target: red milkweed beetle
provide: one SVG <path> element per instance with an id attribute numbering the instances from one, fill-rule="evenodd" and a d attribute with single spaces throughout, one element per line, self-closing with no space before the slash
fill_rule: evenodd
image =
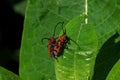
<path id="1" fill-rule="evenodd" d="M 63 29 L 63 26 L 64 22 L 62 22 L 62 26 L 63 34 L 59 37 L 54 46 L 54 53 L 55 57 L 57 57 L 63 54 L 64 49 L 67 48 L 67 44 L 70 40 L 70 39 L 66 34 L 66 29 Z"/>
<path id="2" fill-rule="evenodd" d="M 54 38 L 56 29 L 57 26 L 59 26 L 57 25 L 63 22 L 59 22 L 59 23 L 58 22 L 56 26 L 55 26 L 53 34 L 51 38 L 42 38 L 41 42 L 42 41 L 43 43 L 43 40 L 47 39 L 48 41 L 48 47 L 47 45 L 48 49 L 48 54 L 52 57 L 56 58 L 55 51 L 54 52 L 54 47 L 56 43 L 56 38 Z"/>

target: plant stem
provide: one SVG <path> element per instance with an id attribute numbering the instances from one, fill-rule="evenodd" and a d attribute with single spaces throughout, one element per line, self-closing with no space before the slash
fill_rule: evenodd
<path id="1" fill-rule="evenodd" d="M 85 24 L 89 23 L 88 22 L 88 17 L 87 19 L 88 13 L 88 3 L 87 2 L 89 1 L 85 0 L 85 16 L 86 14 L 85 20 Z"/>

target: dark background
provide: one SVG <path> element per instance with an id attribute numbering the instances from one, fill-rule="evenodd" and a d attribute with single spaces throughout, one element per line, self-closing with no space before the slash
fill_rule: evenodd
<path id="1" fill-rule="evenodd" d="M 0 66 L 1 66 L 7 69 L 12 71 L 17 74 L 18 74 L 19 64 L 19 52 L 21 43 L 21 39 L 23 28 L 24 15 L 22 15 L 14 10 L 13 5 L 14 5 L 24 0 L 0 0 Z"/>

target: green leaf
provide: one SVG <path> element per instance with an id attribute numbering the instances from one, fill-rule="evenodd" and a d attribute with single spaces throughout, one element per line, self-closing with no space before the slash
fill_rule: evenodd
<path id="1" fill-rule="evenodd" d="M 116 41 L 116 43 L 115 43 L 115 39 L 118 38 L 119 34 L 118 34 L 120 30 L 120 15 L 118 15 L 120 12 L 120 1 L 118 0 L 106 0 L 100 1 L 102 0 L 91 0 L 89 3 L 88 19 L 90 23 L 94 23 L 96 31 L 98 37 L 99 45 L 99 53 L 98 53 L 95 65 L 94 76 L 93 75 L 93 80 L 105 80 L 109 72 L 112 68 L 116 62 L 120 57 L 119 51 L 120 47 L 119 41 Z"/>
<path id="2" fill-rule="evenodd" d="M 45 40 L 43 45 L 41 42 L 41 39 L 46 37 L 49 38 L 52 36 L 52 33 L 55 25 L 59 22 L 64 21 L 66 25 L 66 23 L 73 18 L 83 13 L 84 11 L 84 0 L 76 0 L 78 1 L 70 0 L 28 0 L 25 18 L 24 29 L 23 33 L 21 49 L 20 60 L 20 77 L 24 80 L 33 80 L 48 79 L 55 80 L 54 64 L 52 59 L 47 55 L 47 39 L 45 43 Z M 119 16 L 120 10 L 120 1 L 118 0 L 102 0 L 104 1 L 98 0 L 88 0 L 88 23 L 93 23 L 94 26 L 98 37 L 99 46 L 98 48 L 103 51 L 98 54 L 102 56 L 97 57 L 97 60 L 95 68 L 95 72 L 93 80 L 103 80 L 102 77 L 107 74 L 102 72 L 106 70 L 105 69 L 104 63 L 107 63 L 104 57 L 103 58 L 104 54 L 100 54 L 103 52 L 105 53 L 104 49 L 100 49 L 104 47 L 105 47 L 103 44 L 107 42 L 109 38 L 110 38 L 116 34 L 116 32 L 120 31 L 120 14 Z M 57 36 L 61 29 L 59 27 L 56 32 L 56 34 Z M 109 55 L 105 55 L 108 56 L 106 59 L 111 59 L 111 55 L 109 58 Z M 67 31 L 67 34 L 69 34 L 69 31 Z M 109 46 L 112 44 L 110 44 L 106 46 Z M 108 65 L 109 66 L 111 63 L 108 64 Z M 117 56 L 116 54 L 113 55 Z M 101 60 L 101 62 L 98 61 Z M 108 70 L 107 73 L 109 72 Z M 49 64 L 49 68 L 48 66 Z"/>
<path id="3" fill-rule="evenodd" d="M 99 51 L 98 55 L 97 55 L 95 67 L 93 80 L 97 80 L 95 79 L 100 80 L 105 80 L 110 71 L 114 65 L 120 58 L 120 49 L 119 51 L 120 47 L 120 42 L 115 42 L 115 39 L 120 35 L 116 34 L 114 35 L 106 41 L 102 47 Z"/>
<path id="4" fill-rule="evenodd" d="M 107 77 L 107 79 L 105 80 L 119 80 L 120 78 L 120 61 L 119 59 L 112 69 Z"/>
<path id="5" fill-rule="evenodd" d="M 24 80 L 43 80 L 41 79 L 48 80 L 56 80 L 54 64 L 54 59 L 51 59 L 47 52 L 47 40 L 43 42 L 45 43 L 43 44 L 41 43 L 41 39 L 44 38 L 50 38 L 52 35 L 53 30 L 55 25 L 59 22 L 64 21 L 65 23 L 65 24 L 71 19 L 81 13 L 83 13 L 84 8 L 78 6 L 80 5 L 76 3 L 80 2 L 78 1 L 74 2 L 77 4 L 71 4 L 75 1 L 69 1 L 61 0 L 63 1 L 51 0 L 28 0 L 28 1 L 25 18 L 23 35 L 22 37 L 22 41 L 20 55 L 20 77 Z M 60 32 L 61 28 L 59 28 L 56 30 L 56 35 Z M 73 10 L 78 10 L 76 11 L 72 11 L 71 8 L 73 8 Z M 81 11 L 78 11 L 79 10 Z"/>
<path id="6" fill-rule="evenodd" d="M 88 12 L 89 21 L 90 23 L 94 23 L 96 30 L 98 38 L 99 44 L 99 48 L 103 47 L 102 46 L 107 40 L 118 32 L 119 29 L 120 31 L 120 22 L 119 24 L 120 18 L 117 17 L 120 17 L 120 15 L 117 14 L 120 13 L 120 7 L 119 9 L 120 1 L 116 0 L 102 0 L 104 1 L 98 0 L 93 0 L 89 2 L 90 3 L 89 6 L 89 14 Z"/>
<path id="7" fill-rule="evenodd" d="M 20 80 L 19 76 L 18 76 L 12 72 L 7 70 L 7 69 L 2 68 L 4 67 L 0 67 L 0 80 Z"/>
<path id="8" fill-rule="evenodd" d="M 58 62 L 56 62 L 56 70 L 57 80 L 91 80 L 93 73 L 94 64 L 97 53 L 97 49 L 98 45 L 97 38 L 94 27 L 90 24 L 86 24 L 86 25 L 82 23 L 84 21 L 84 17 L 82 16 L 78 16 L 80 17 L 77 17 L 72 20 L 65 26 L 66 28 L 67 34 L 72 40 L 70 41 L 70 45 L 68 45 L 68 50 L 65 50 L 63 56 L 59 58 L 58 57 Z"/>

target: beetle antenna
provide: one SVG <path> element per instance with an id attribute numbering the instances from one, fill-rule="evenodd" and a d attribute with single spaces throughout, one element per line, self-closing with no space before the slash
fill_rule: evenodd
<path id="1" fill-rule="evenodd" d="M 60 24 L 62 24 L 63 27 L 64 22 L 58 22 L 55 27 L 54 29 L 53 36 L 55 36 L 56 27 Z M 63 28 L 62 27 L 62 29 L 63 29 Z"/>
<path id="2" fill-rule="evenodd" d="M 42 44 L 44 40 L 48 40 L 50 38 L 42 38 L 41 40 Z"/>
<path id="3" fill-rule="evenodd" d="M 66 28 L 65 30 L 63 26 L 64 22 L 62 22 L 62 29 L 64 34 L 66 34 Z"/>

